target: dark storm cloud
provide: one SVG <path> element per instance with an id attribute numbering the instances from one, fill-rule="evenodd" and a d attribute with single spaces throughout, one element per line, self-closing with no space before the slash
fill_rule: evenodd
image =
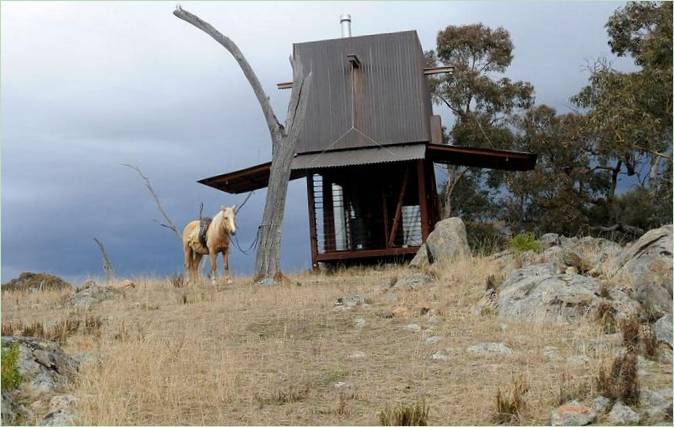
<path id="1" fill-rule="evenodd" d="M 176 237 L 152 221 L 158 214 L 136 172 L 119 165 L 124 161 L 138 165 L 151 178 L 168 211 L 180 227 L 198 214 L 199 203 L 204 202 L 206 214 L 213 214 L 219 205 L 239 203 L 243 197 L 224 194 L 195 183 L 197 179 L 270 160 L 269 136 L 258 104 L 234 60 L 215 42 L 171 14 L 175 3 L 23 3 L 2 3 L 0 120 L 2 141 L 2 281 L 6 281 L 22 271 L 46 271 L 76 279 L 100 273 L 100 259 L 92 238 L 97 235 L 106 245 L 117 274 L 164 274 L 181 271 L 182 257 Z M 333 38 L 339 36 L 338 15 L 347 11 L 353 15 L 354 35 L 416 29 L 425 49 L 434 48 L 437 31 L 449 24 L 483 23 L 508 28 L 516 48 L 510 78 L 530 81 L 536 86 L 537 100 L 567 112 L 568 99 L 587 79 L 581 68 L 587 59 L 610 55 L 603 24 L 619 3 L 484 3 L 480 2 L 340 3 L 209 3 L 187 3 L 186 7 L 234 38 L 255 68 L 278 114 L 283 118 L 289 93 L 276 91 L 274 83 L 290 80 L 289 56 L 292 42 Z M 309 266 L 307 218 L 304 182 L 298 181 L 290 185 L 284 228 L 283 265 L 292 272 Z M 239 216 L 240 243 L 246 248 L 254 238 L 264 203 L 264 191 L 257 191 Z M 250 273 L 254 257 L 233 251 L 231 263 L 236 274 Z M 448 123 L 448 112 L 436 108 Z"/>

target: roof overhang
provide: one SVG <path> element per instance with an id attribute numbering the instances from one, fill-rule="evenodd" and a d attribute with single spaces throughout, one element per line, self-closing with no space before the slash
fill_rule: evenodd
<path id="1" fill-rule="evenodd" d="M 532 170 L 535 166 L 537 155 L 533 153 L 490 149 L 436 144 L 428 144 L 427 147 L 426 157 L 436 163 L 441 163 L 483 168 L 494 169 L 517 171 L 523 171 Z"/>
<path id="2" fill-rule="evenodd" d="M 328 168 L 415 160 L 427 158 L 433 162 L 502 170 L 523 171 L 534 169 L 537 155 L 532 153 L 488 149 L 435 144 L 411 144 L 395 146 L 383 146 L 372 148 L 305 154 L 297 155 L 293 160 L 290 180 L 307 176 L 311 171 Z M 269 181 L 271 161 L 236 171 L 199 180 L 198 182 L 225 192 L 236 194 L 247 192 L 267 187 Z"/>

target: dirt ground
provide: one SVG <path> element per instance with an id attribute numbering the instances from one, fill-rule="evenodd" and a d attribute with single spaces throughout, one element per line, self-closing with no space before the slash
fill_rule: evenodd
<path id="1" fill-rule="evenodd" d="M 470 258 L 436 272 L 437 280 L 413 290 L 388 289 L 391 281 L 409 271 L 397 266 L 347 270 L 332 274 L 304 274 L 291 276 L 288 285 L 273 287 L 253 287 L 247 278 L 237 278 L 232 285 L 175 287 L 169 279 L 131 278 L 138 286 L 115 299 L 102 302 L 86 312 L 76 310 L 63 302 L 70 291 L 2 292 L 2 322 L 55 322 L 69 318 L 99 317 L 102 322 L 99 331 L 79 331 L 62 345 L 67 354 L 85 356 L 77 382 L 70 392 L 79 398 L 80 424 L 119 424 L 170 425 L 193 424 L 379 424 L 378 414 L 388 405 L 424 401 L 429 407 L 429 424 L 494 424 L 498 388 L 507 393 L 516 379 L 522 377 L 528 385 L 521 424 L 548 424 L 551 411 L 559 405 L 561 395 L 589 403 L 596 394 L 594 380 L 602 363 L 610 359 L 621 339 L 617 335 L 604 335 L 599 325 L 589 319 L 575 325 L 540 325 L 506 321 L 493 314 L 477 315 L 474 308 L 482 294 L 488 274 L 504 274 L 486 258 Z M 640 380 L 642 389 L 672 388 L 671 362 L 655 362 Z M 482 342 L 500 342 L 512 349 L 512 354 L 479 355 L 466 349 Z M 335 305 L 338 298 L 356 294 L 363 296 L 364 303 L 351 308 Z"/>

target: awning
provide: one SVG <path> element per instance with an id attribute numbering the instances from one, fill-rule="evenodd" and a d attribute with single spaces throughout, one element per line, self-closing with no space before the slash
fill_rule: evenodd
<path id="1" fill-rule="evenodd" d="M 237 194 L 251 191 L 267 187 L 269 179 L 270 173 L 271 162 L 269 162 L 221 175 L 202 179 L 197 182 L 228 193 Z M 308 174 L 304 171 L 292 171 L 289 179 L 292 180 L 303 177 Z"/>
<path id="2" fill-rule="evenodd" d="M 386 146 L 373 147 L 354 150 L 334 151 L 316 153 L 300 154 L 293 159 L 292 168 L 294 170 L 314 169 L 344 166 L 348 166 L 381 163 L 424 159 L 426 150 L 426 144 L 421 144 Z"/>
<path id="3" fill-rule="evenodd" d="M 488 149 L 436 144 L 428 144 L 427 149 L 426 156 L 434 162 L 484 168 L 518 171 L 532 170 L 536 164 L 537 155 L 533 153 Z"/>

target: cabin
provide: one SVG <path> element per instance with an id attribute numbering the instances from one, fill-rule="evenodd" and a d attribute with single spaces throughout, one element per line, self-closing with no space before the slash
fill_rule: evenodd
<path id="1" fill-rule="evenodd" d="M 432 113 L 431 96 L 426 79 L 429 74 L 452 72 L 450 67 L 426 68 L 424 55 L 416 31 L 410 31 L 350 37 L 350 17 L 342 17 L 343 38 L 293 44 L 293 55 L 299 55 L 305 70 L 312 70 L 312 83 L 305 122 L 292 164 L 291 180 L 306 179 L 312 266 L 323 264 L 378 262 L 389 258 L 412 258 L 440 218 L 434 164 L 448 164 L 516 171 L 531 170 L 536 162 L 536 154 L 443 144 L 441 119 Z M 237 194 L 267 187 L 271 163 L 266 163 L 200 180 L 202 184 L 230 193 Z M 292 88 L 290 82 L 278 84 L 279 89 Z"/>

